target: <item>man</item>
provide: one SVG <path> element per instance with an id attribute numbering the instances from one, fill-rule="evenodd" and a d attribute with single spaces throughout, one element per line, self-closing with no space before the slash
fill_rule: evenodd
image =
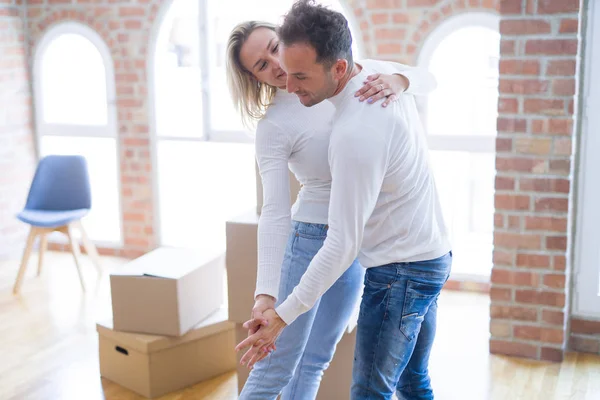
<path id="1" fill-rule="evenodd" d="M 274 310 L 268 310 L 263 314 L 267 321 L 256 333 L 238 345 L 238 350 L 253 345 L 242 361 L 255 357 L 274 343 L 280 332 L 300 315 L 310 309 L 318 299 L 339 277 L 357 255 L 362 265 L 366 267 L 365 286 L 358 324 L 352 390 L 352 399 L 390 398 L 395 391 L 400 399 L 432 399 L 433 395 L 427 371 L 429 355 L 435 334 L 437 299 L 440 291 L 449 276 L 452 256 L 432 173 L 428 161 L 428 153 L 414 101 L 408 98 L 392 103 L 386 108 L 374 108 L 355 100 L 353 96 L 371 71 L 353 63 L 351 48 L 352 40 L 347 22 L 342 15 L 306 0 L 301 0 L 294 5 L 278 32 L 281 42 L 281 62 L 287 73 L 287 90 L 296 93 L 303 105 L 309 107 L 328 99 L 336 106 L 336 114 L 330 140 L 329 157 L 332 181 L 327 238 L 292 294 Z"/>

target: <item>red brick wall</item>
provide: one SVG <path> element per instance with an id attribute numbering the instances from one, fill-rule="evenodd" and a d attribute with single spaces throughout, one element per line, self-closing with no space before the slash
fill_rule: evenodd
<path id="1" fill-rule="evenodd" d="M 32 127 L 31 96 L 26 58 L 27 47 L 25 42 L 26 30 L 24 24 L 25 8 L 22 1 L 8 0 L 0 0 L 0 259 L 16 256 L 24 246 L 27 226 L 16 219 L 15 214 L 24 206 L 29 186 L 35 166 L 35 156 Z"/>
<path id="2" fill-rule="evenodd" d="M 502 0 L 500 4 L 501 22 L 500 96 L 498 121 L 494 268 L 492 274 L 491 303 L 490 348 L 493 353 L 516 355 L 552 361 L 562 360 L 567 336 L 570 260 L 567 250 L 570 244 L 572 164 L 574 113 L 578 51 L 579 0 Z"/>

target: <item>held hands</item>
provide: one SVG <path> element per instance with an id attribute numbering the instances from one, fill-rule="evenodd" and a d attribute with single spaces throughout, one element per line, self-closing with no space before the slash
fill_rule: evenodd
<path id="1" fill-rule="evenodd" d="M 243 325 L 248 331 L 248 338 L 259 330 L 261 326 L 268 326 L 268 320 L 264 317 L 263 313 L 267 310 L 275 308 L 275 300 L 271 295 L 261 294 L 256 297 L 255 304 L 252 310 L 251 319 Z M 277 349 L 274 344 L 271 346 L 265 347 L 266 351 L 262 353 L 265 353 L 255 362 L 259 361 L 271 352 Z"/>
<path id="2" fill-rule="evenodd" d="M 251 316 L 251 320 L 247 321 L 244 325 L 245 328 L 249 330 L 249 335 L 256 333 L 260 326 L 266 324 L 267 321 L 263 314 L 266 310 L 275 308 L 275 299 L 271 296 L 265 294 L 261 294 L 256 297 L 254 306 L 252 310 Z"/>
<path id="3" fill-rule="evenodd" d="M 282 320 L 272 307 L 261 312 L 262 316 L 262 322 L 258 324 L 258 320 L 254 318 L 242 325 L 249 330 L 249 336 L 235 347 L 237 352 L 250 347 L 241 359 L 239 364 L 252 368 L 254 364 L 267 356 L 271 351 L 275 349 L 275 342 L 287 324 Z"/>
<path id="4" fill-rule="evenodd" d="M 381 107 L 387 107 L 388 104 L 397 99 L 397 95 L 402 93 L 409 87 L 409 81 L 405 76 L 397 74 L 392 75 L 380 74 L 374 74 L 368 76 L 362 88 L 355 93 L 355 97 L 359 97 L 359 101 L 364 101 L 366 98 L 368 103 L 373 103 L 385 97 L 386 98 Z"/>

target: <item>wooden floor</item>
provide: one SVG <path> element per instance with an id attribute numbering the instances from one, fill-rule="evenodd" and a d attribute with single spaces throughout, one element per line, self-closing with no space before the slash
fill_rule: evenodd
<path id="1" fill-rule="evenodd" d="M 0 263 L 0 399 L 5 400 L 130 400 L 143 398 L 115 384 L 100 378 L 99 373 L 95 321 L 110 316 L 110 297 L 107 275 L 98 283 L 92 262 L 84 257 L 84 277 L 88 286 L 88 293 L 82 294 L 73 260 L 68 253 L 49 253 L 45 258 L 45 267 L 40 278 L 35 277 L 37 259 L 33 256 L 20 296 L 13 296 L 11 289 L 18 269 L 18 260 Z M 600 357 L 582 354 L 570 354 L 562 364 L 543 363 L 488 355 L 489 300 L 485 295 L 453 292 L 444 292 L 440 301 L 438 333 L 431 361 L 431 375 L 437 400 L 458 400 L 575 399 L 600 400 Z M 167 400 L 211 399 L 232 400 L 236 398 L 237 388 L 235 372 L 161 398 Z M 103 257 L 103 266 L 108 271 L 118 268 L 125 260 Z"/>

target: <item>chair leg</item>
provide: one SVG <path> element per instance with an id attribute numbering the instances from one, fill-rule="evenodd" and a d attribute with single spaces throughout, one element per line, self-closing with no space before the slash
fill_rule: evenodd
<path id="1" fill-rule="evenodd" d="M 69 224 L 66 228 L 66 233 L 69 239 L 70 244 L 72 253 L 74 257 L 75 262 L 81 285 L 83 291 L 86 291 L 84 280 L 82 274 L 80 263 L 80 257 L 81 255 L 79 245 L 75 238 L 74 232 L 74 228 L 73 224 Z"/>
<path id="2" fill-rule="evenodd" d="M 13 287 L 13 293 L 18 294 L 20 290 L 27 266 L 33 247 L 34 242 L 38 232 L 36 228 L 32 226 L 29 233 L 23 255 L 20 267 L 15 283 Z"/>
<path id="3" fill-rule="evenodd" d="M 89 257 L 90 257 L 96 268 L 99 276 L 103 273 L 102 272 L 100 257 L 94 244 L 90 239 L 87 234 L 85 230 L 81 221 L 77 221 L 76 224 L 81 233 L 82 240 L 84 248 Z"/>
<path id="4" fill-rule="evenodd" d="M 41 233 L 40 234 L 40 241 L 38 261 L 38 269 L 37 276 L 41 275 L 42 268 L 44 255 L 46 250 L 47 250 L 47 233 L 43 232 Z"/>

